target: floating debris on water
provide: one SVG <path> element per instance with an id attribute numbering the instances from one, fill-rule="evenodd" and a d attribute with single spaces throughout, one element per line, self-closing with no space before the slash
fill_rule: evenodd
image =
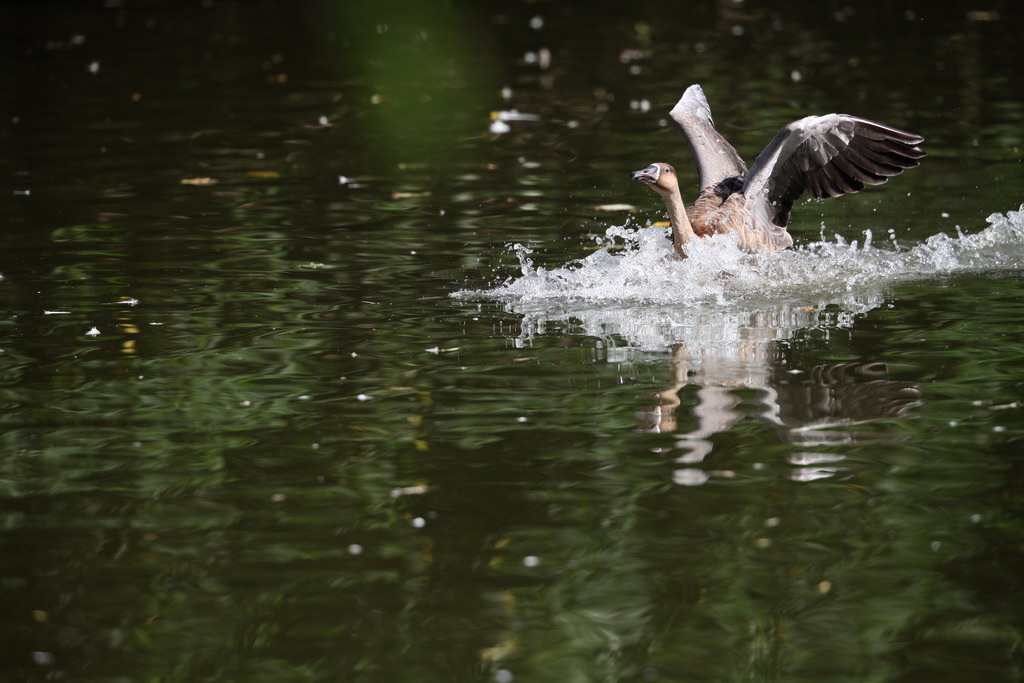
<path id="1" fill-rule="evenodd" d="M 421 484 L 412 486 L 391 489 L 390 495 L 392 498 L 396 498 L 407 495 L 421 495 L 427 493 L 429 489 L 428 485 Z"/>
<path id="2" fill-rule="evenodd" d="M 605 204 L 594 206 L 595 210 L 609 212 L 617 212 L 622 211 L 634 213 L 638 210 L 636 206 L 630 204 L 618 203 L 614 203 L 610 204 Z"/>
<path id="3" fill-rule="evenodd" d="M 517 109 L 508 110 L 492 111 L 490 117 L 492 122 L 489 129 L 492 134 L 502 134 L 510 132 L 511 128 L 507 122 L 512 121 L 538 121 L 540 117 L 534 114 L 521 113 Z"/>
<path id="4" fill-rule="evenodd" d="M 522 113 L 515 109 L 510 110 L 491 111 L 491 120 L 510 121 L 538 121 L 541 116 L 533 114 Z"/>

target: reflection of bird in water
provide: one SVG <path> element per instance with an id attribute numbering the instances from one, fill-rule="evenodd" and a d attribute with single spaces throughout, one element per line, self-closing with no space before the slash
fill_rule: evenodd
<path id="1" fill-rule="evenodd" d="M 858 192 L 866 185 L 879 185 L 908 168 L 916 167 L 925 153 L 918 146 L 925 138 L 869 120 L 844 114 L 805 117 L 782 128 L 756 160 L 749 172 L 736 150 L 715 130 L 706 98 L 699 85 L 690 85 L 670 114 L 686 136 L 699 168 L 701 191 L 694 205 L 684 208 L 674 167 L 659 162 L 632 173 L 632 177 L 645 183 L 662 196 L 670 216 L 674 248 L 685 259 L 684 245 L 698 237 L 737 232 L 741 249 L 752 252 L 772 251 L 790 246 L 794 243 L 786 228 L 793 202 L 807 189 L 816 199 Z"/>
<path id="2" fill-rule="evenodd" d="M 871 437 L 862 433 L 852 440 L 850 433 L 822 432 L 820 428 L 860 424 L 882 419 L 906 417 L 906 410 L 921 404 L 920 391 L 913 383 L 885 379 L 888 369 L 885 363 L 852 363 L 817 366 L 811 371 L 809 380 L 800 382 L 778 382 L 774 386 L 778 406 L 777 424 L 787 429 L 787 441 L 793 443 L 812 444 L 851 440 L 864 441 Z"/>
<path id="3" fill-rule="evenodd" d="M 693 365 L 690 352 L 681 344 L 673 347 L 672 384 L 650 395 L 660 402 L 644 413 L 640 430 L 679 434 L 676 446 L 687 452 L 676 461 L 682 463 L 700 463 L 713 449 L 711 436 L 728 431 L 749 413 L 739 409 L 742 399 L 741 389 L 755 389 L 756 418 L 779 428 L 782 441 L 803 446 L 882 439 L 887 437 L 846 430 L 829 431 L 829 428 L 844 427 L 886 419 L 907 417 L 906 412 L 921 403 L 919 391 L 915 384 L 883 378 L 889 370 L 884 363 L 821 365 L 812 369 L 805 379 L 795 379 L 789 374 L 773 378 L 763 355 L 764 350 L 743 342 L 737 356 Z M 696 403 L 691 410 L 697 423 L 693 429 L 683 431 L 680 424 L 681 390 L 688 385 L 696 387 Z"/>

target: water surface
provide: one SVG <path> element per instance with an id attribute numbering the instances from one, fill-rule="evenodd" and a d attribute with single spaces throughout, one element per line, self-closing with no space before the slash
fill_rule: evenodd
<path id="1" fill-rule="evenodd" d="M 739 3 L 601 8 L 570 2 L 479 7 L 453 3 L 121 2 L 4 6 L 0 287 L 0 443 L 2 676 L 11 680 L 326 681 L 866 681 L 1015 680 L 1021 677 L 1021 465 L 1024 290 L 1024 84 L 1015 5 L 886 8 Z M 686 85 L 702 82 L 718 126 L 750 161 L 783 124 L 805 114 L 844 110 L 925 135 L 929 154 L 920 167 L 855 196 L 794 206 L 792 251 L 751 257 L 725 239 L 698 245 L 688 262 L 673 259 L 658 198 L 627 175 L 653 161 L 672 161 L 696 191 L 687 148 L 665 115 Z"/>

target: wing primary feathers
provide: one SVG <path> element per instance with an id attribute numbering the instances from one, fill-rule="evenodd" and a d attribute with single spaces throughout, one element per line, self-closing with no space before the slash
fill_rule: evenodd
<path id="1" fill-rule="evenodd" d="M 842 114 L 832 114 L 824 116 L 810 116 L 785 126 L 756 160 L 745 180 L 743 190 L 748 202 L 763 204 L 755 208 L 760 215 L 768 215 L 776 225 L 786 227 L 793 202 L 805 191 L 815 198 L 835 197 L 860 191 L 867 185 L 879 185 L 906 169 L 917 166 L 926 153 L 918 146 L 924 141 L 923 137 L 869 120 Z"/>

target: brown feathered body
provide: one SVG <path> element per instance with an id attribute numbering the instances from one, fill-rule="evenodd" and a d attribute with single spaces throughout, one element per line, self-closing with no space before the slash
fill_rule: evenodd
<path id="1" fill-rule="evenodd" d="M 746 200 L 739 183 L 721 183 L 716 186 L 709 186 L 700 193 L 694 203 L 685 209 L 687 217 L 696 236 L 700 238 L 710 237 L 717 234 L 737 233 L 739 247 L 745 251 L 752 252 L 773 251 L 790 245 L 792 240 L 775 240 L 770 231 L 758 228 L 752 221 L 746 206 Z"/>

